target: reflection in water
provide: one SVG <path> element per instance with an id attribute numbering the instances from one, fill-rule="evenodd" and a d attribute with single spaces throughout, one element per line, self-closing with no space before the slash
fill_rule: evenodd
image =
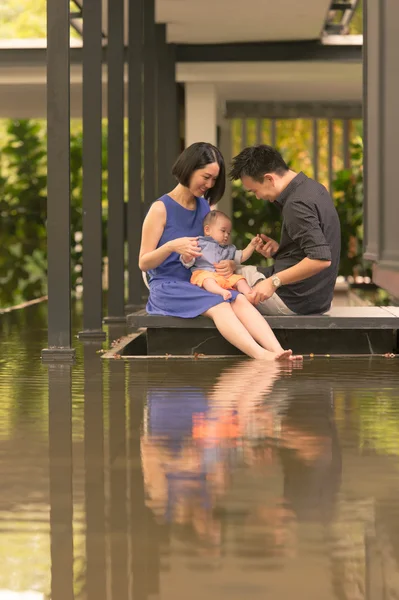
<path id="1" fill-rule="evenodd" d="M 30 318 L 26 346 L 19 348 L 13 336 L 21 323 L 3 323 L 3 340 L 10 336 L 12 352 L 0 361 L 0 428 L 2 487 L 0 514 L 3 526 L 0 536 L 0 599 L 10 592 L 29 592 L 47 600 L 131 600 L 174 599 L 294 598 L 306 600 L 378 600 L 395 598 L 399 587 L 398 471 L 399 443 L 399 372 L 396 362 L 379 359 L 313 361 L 287 367 L 244 360 L 214 361 L 103 361 L 92 343 L 81 346 L 77 365 L 43 367 L 31 358 L 32 348 L 39 354 L 46 332 Z"/>

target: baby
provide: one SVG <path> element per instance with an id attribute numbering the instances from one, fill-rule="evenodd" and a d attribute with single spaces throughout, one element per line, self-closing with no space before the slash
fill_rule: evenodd
<path id="1" fill-rule="evenodd" d="M 245 249 L 241 251 L 229 243 L 232 226 L 231 220 L 221 211 L 213 210 L 207 214 L 203 223 L 205 236 L 199 237 L 198 244 L 201 250 L 202 255 L 193 260 L 188 256 L 181 256 L 181 261 L 185 267 L 192 269 L 191 283 L 205 289 L 210 292 L 220 295 L 226 300 L 232 298 L 231 289 L 235 289 L 245 295 L 252 304 L 256 296 L 243 276 L 234 274 L 229 277 L 222 276 L 217 273 L 214 265 L 223 260 L 233 260 L 238 264 L 245 262 L 253 253 L 258 242 L 258 236 L 254 237 Z"/>

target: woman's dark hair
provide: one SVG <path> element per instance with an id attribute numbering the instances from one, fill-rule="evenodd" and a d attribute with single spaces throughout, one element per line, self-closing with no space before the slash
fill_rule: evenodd
<path id="1" fill-rule="evenodd" d="M 235 180 L 240 179 L 244 176 L 250 177 L 255 181 L 262 182 L 265 174 L 272 173 L 282 176 L 289 169 L 281 154 L 274 148 L 267 145 L 255 145 L 257 146 L 248 147 L 241 151 L 237 156 L 233 158 L 232 165 L 230 172 L 230 179 Z"/>
<path id="2" fill-rule="evenodd" d="M 195 171 L 203 168 L 207 165 L 216 162 L 219 166 L 219 174 L 215 182 L 214 186 L 207 191 L 204 196 L 212 206 L 219 201 L 223 195 L 225 190 L 225 166 L 223 156 L 218 148 L 209 143 L 203 142 L 198 142 L 191 145 L 182 152 L 173 166 L 172 171 L 173 176 L 177 179 L 179 183 L 188 188 L 192 176 Z"/>

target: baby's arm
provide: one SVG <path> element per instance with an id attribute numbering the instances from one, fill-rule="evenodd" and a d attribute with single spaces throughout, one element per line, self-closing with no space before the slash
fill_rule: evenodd
<path id="1" fill-rule="evenodd" d="M 193 267 L 195 263 L 195 257 L 193 257 L 189 255 L 180 255 L 180 261 L 186 269 L 189 269 Z"/>
<path id="2" fill-rule="evenodd" d="M 259 237 L 257 234 L 250 242 L 247 247 L 243 250 L 242 249 L 241 263 L 242 263 L 248 260 L 252 255 L 259 241 Z"/>

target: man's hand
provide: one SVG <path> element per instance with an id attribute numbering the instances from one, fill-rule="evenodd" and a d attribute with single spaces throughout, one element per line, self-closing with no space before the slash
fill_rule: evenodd
<path id="1" fill-rule="evenodd" d="M 256 247 L 257 252 L 266 258 L 270 258 L 277 252 L 279 248 L 279 243 L 274 240 L 263 234 L 260 234 L 260 236 L 257 236 L 258 240 Z"/>
<path id="2" fill-rule="evenodd" d="M 261 302 L 268 299 L 272 297 L 276 290 L 270 278 L 266 278 L 268 279 L 263 280 L 255 285 L 252 289 L 257 295 L 257 303 Z"/>
<path id="3" fill-rule="evenodd" d="M 235 268 L 236 265 L 234 260 L 223 260 L 218 263 L 214 264 L 217 274 L 223 276 L 223 277 L 227 277 L 231 276 L 234 272 Z"/>

